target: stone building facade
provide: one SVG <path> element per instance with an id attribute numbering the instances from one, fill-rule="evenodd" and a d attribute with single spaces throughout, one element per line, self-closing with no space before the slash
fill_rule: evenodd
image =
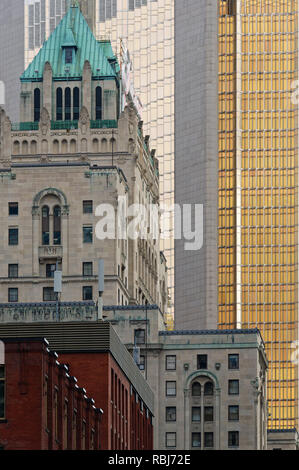
<path id="1" fill-rule="evenodd" d="M 117 222 L 113 228 L 111 213 L 106 214 L 104 204 L 113 208 L 112 214 L 124 214 L 132 204 L 142 204 L 148 210 L 152 206 L 155 213 L 159 213 L 159 172 L 155 151 L 150 149 L 148 136 L 143 135 L 142 125 L 134 108 L 129 106 L 120 114 L 120 94 L 119 65 L 109 42 L 95 39 L 78 7 L 74 5 L 68 12 L 21 77 L 21 123 L 12 123 L 2 108 L 0 114 L 0 170 L 1 226 L 0 257 L 1 261 L 0 290 L 2 299 L 11 302 L 38 302 L 55 300 L 53 289 L 53 273 L 56 265 L 63 274 L 62 301 L 97 300 L 97 258 L 105 259 L 105 286 L 104 303 L 109 305 L 156 304 L 165 312 L 167 301 L 167 274 L 166 261 L 159 247 L 159 228 L 151 233 L 141 217 L 138 228 L 144 228 L 144 238 L 125 239 Z M 99 224 L 111 233 L 104 241 L 98 237 Z"/>
<path id="2" fill-rule="evenodd" d="M 162 314 L 154 307 L 141 308 L 119 307 L 104 307 L 104 317 L 112 323 L 122 341 L 126 344 L 130 351 L 134 352 L 134 345 L 138 347 L 136 358 L 140 354 L 139 365 L 155 395 L 155 432 L 154 448 L 161 450 L 198 450 L 203 449 L 220 450 L 265 450 L 267 446 L 267 407 L 266 384 L 267 361 L 264 343 L 258 330 L 214 330 L 166 331 Z"/>

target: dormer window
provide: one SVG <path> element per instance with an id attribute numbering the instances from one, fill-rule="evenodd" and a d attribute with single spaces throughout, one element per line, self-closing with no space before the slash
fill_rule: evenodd
<path id="1" fill-rule="evenodd" d="M 73 56 L 74 48 L 72 47 L 68 47 L 66 48 L 65 49 L 65 63 L 68 64 L 72 64 L 73 62 Z"/>

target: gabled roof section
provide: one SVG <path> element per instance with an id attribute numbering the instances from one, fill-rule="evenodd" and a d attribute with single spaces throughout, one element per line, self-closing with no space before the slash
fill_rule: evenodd
<path id="1" fill-rule="evenodd" d="M 82 76 L 84 64 L 86 60 L 90 63 L 93 77 L 102 77 L 117 78 L 118 63 L 114 69 L 110 59 L 116 59 L 113 54 L 112 47 L 105 42 L 99 42 L 95 38 L 78 6 L 72 6 L 56 28 L 52 33 L 21 77 L 21 81 L 31 81 L 42 80 L 45 63 L 50 62 L 53 73 L 53 78 L 59 80 L 83 77 Z M 76 50 L 72 64 L 65 64 L 64 59 L 64 47 L 74 47 Z"/>

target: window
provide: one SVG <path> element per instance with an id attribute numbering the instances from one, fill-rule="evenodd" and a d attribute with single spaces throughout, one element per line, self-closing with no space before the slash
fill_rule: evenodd
<path id="1" fill-rule="evenodd" d="M 68 86 L 65 90 L 65 119 L 66 121 L 71 120 L 71 90 Z"/>
<path id="2" fill-rule="evenodd" d="M 169 448 L 175 448 L 176 446 L 176 433 L 174 432 L 170 432 L 166 433 L 166 447 Z"/>
<path id="3" fill-rule="evenodd" d="M 193 382 L 192 389 L 192 396 L 201 396 L 201 384 L 199 382 L 195 382 L 194 384 Z"/>
<path id="4" fill-rule="evenodd" d="M 18 278 L 18 264 L 9 264 L 8 267 L 8 277 L 11 278 Z"/>
<path id="5" fill-rule="evenodd" d="M 65 48 L 65 63 L 68 64 L 72 64 L 73 62 L 73 48 L 69 47 Z"/>
<path id="6" fill-rule="evenodd" d="M 145 330 L 143 329 L 139 329 L 134 331 L 134 344 L 138 345 L 143 344 L 145 344 Z"/>
<path id="7" fill-rule="evenodd" d="M 239 393 L 239 380 L 229 380 L 228 385 L 228 391 L 229 395 L 238 395 Z"/>
<path id="8" fill-rule="evenodd" d="M 84 286 L 83 289 L 83 301 L 88 301 L 93 299 L 93 290 L 92 286 Z"/>
<path id="9" fill-rule="evenodd" d="M 58 206 L 57 205 L 54 209 L 53 213 L 54 217 L 54 224 L 53 239 L 54 245 L 61 245 L 61 208 Z"/>
<path id="10" fill-rule="evenodd" d="M 205 406 L 204 409 L 204 421 L 210 422 L 214 420 L 213 411 L 213 407 L 211 406 Z"/>
<path id="11" fill-rule="evenodd" d="M 46 277 L 49 278 L 54 278 L 54 273 L 56 269 L 56 264 L 46 264 Z"/>
<path id="12" fill-rule="evenodd" d="M 214 446 L 214 442 L 213 433 L 211 432 L 207 432 L 205 433 L 204 434 L 204 447 L 207 448 L 212 448 Z"/>
<path id="13" fill-rule="evenodd" d="M 8 291 L 8 302 L 18 302 L 18 288 L 9 288 Z"/>
<path id="14" fill-rule="evenodd" d="M 34 122 L 38 122 L 40 119 L 40 115 L 41 95 L 39 87 L 34 90 Z"/>
<path id="15" fill-rule="evenodd" d="M 168 355 L 170 356 L 166 356 L 166 370 L 176 370 L 176 356 L 172 355 Z"/>
<path id="16" fill-rule="evenodd" d="M 84 227 L 83 228 L 83 243 L 92 243 L 93 241 L 93 230 L 92 226 L 86 226 Z"/>
<path id="17" fill-rule="evenodd" d="M 83 201 L 83 213 L 86 214 L 92 214 L 93 212 L 93 201 Z"/>
<path id="18" fill-rule="evenodd" d="M 91 262 L 83 262 L 83 276 L 92 276 L 93 274 L 93 263 Z"/>
<path id="19" fill-rule="evenodd" d="M 176 381 L 167 381 L 166 384 L 166 396 L 176 396 Z"/>
<path id="20" fill-rule="evenodd" d="M 44 206 L 42 209 L 42 245 L 49 245 L 50 241 L 49 236 L 49 208 L 48 206 Z"/>
<path id="21" fill-rule="evenodd" d="M 18 214 L 18 203 L 16 202 L 11 202 L 8 204 L 9 212 L 9 216 L 17 216 Z"/>
<path id="22" fill-rule="evenodd" d="M 43 288 L 43 301 L 47 302 L 48 301 L 56 301 L 56 294 L 53 287 L 47 287 Z"/>
<path id="23" fill-rule="evenodd" d="M 207 355 L 198 355 L 197 358 L 197 368 L 201 370 L 202 369 L 207 369 L 207 365 L 208 357 Z"/>
<path id="24" fill-rule="evenodd" d="M 9 244 L 11 246 L 19 245 L 18 244 L 18 239 L 19 237 L 18 228 L 9 228 L 8 234 Z"/>
<path id="25" fill-rule="evenodd" d="M 175 422 L 176 420 L 176 407 L 166 407 L 166 421 L 169 422 Z"/>
<path id="26" fill-rule="evenodd" d="M 141 370 L 145 370 L 145 357 L 144 355 L 140 355 L 139 368 Z"/>
<path id="27" fill-rule="evenodd" d="M 213 395 L 214 391 L 214 387 L 212 382 L 208 381 L 210 382 L 206 382 L 204 386 L 204 394 L 205 396 L 209 396 Z"/>
<path id="28" fill-rule="evenodd" d="M 192 433 L 192 447 L 196 448 L 200 448 L 201 446 L 201 433 L 197 432 L 196 433 Z"/>
<path id="29" fill-rule="evenodd" d="M 201 420 L 201 408 L 199 407 L 192 407 L 192 422 L 200 422 Z"/>
<path id="30" fill-rule="evenodd" d="M 239 445 L 239 432 L 237 431 L 229 431 L 228 434 L 228 447 L 238 447 Z"/>
<path id="31" fill-rule="evenodd" d="M 62 121 L 63 119 L 63 113 L 62 106 L 63 108 L 62 97 L 62 88 L 58 88 L 56 92 L 56 120 L 58 121 Z"/>
<path id="32" fill-rule="evenodd" d="M 228 369 L 233 370 L 235 370 L 239 369 L 239 355 L 237 354 L 229 354 L 228 357 Z"/>
<path id="33" fill-rule="evenodd" d="M 80 106 L 80 94 L 78 86 L 73 89 L 73 120 L 79 120 Z"/>
<path id="34" fill-rule="evenodd" d="M 5 367 L 4 365 L 0 365 L 0 419 L 4 419 L 5 417 Z"/>
<path id="35" fill-rule="evenodd" d="M 228 420 L 233 421 L 239 421 L 239 406 L 235 405 L 230 405 L 228 408 Z"/>
<path id="36" fill-rule="evenodd" d="M 102 89 L 99 85 L 97 88 L 96 86 L 96 120 L 101 120 L 102 118 Z"/>

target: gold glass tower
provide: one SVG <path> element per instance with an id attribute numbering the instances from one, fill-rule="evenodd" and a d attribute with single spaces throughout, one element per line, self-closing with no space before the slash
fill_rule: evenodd
<path id="1" fill-rule="evenodd" d="M 265 341 L 269 362 L 268 385 L 269 413 L 269 427 L 273 429 L 284 429 L 298 427 L 298 366 L 292 361 L 293 343 L 298 340 L 298 105 L 294 101 L 294 85 L 298 77 L 298 0 L 219 0 L 219 324 L 220 328 L 259 328 Z"/>

